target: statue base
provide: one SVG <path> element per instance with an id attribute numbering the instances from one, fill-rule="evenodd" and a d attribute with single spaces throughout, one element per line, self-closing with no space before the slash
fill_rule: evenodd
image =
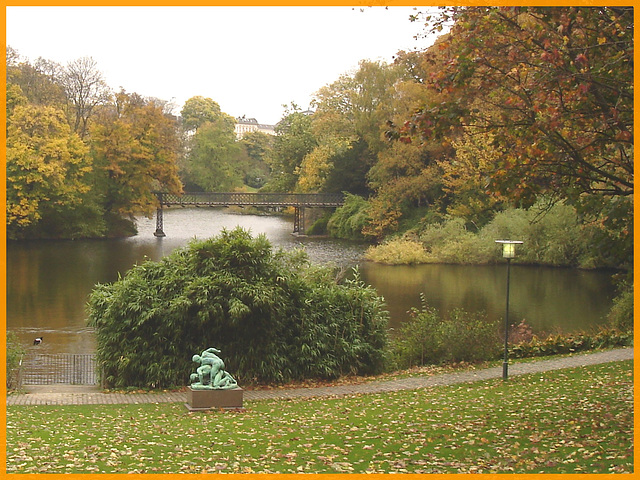
<path id="1" fill-rule="evenodd" d="M 189 386 L 187 389 L 187 402 L 185 405 L 190 411 L 207 410 L 214 408 L 233 409 L 243 409 L 243 389 L 239 387 L 232 389 L 218 389 L 194 390 Z"/>

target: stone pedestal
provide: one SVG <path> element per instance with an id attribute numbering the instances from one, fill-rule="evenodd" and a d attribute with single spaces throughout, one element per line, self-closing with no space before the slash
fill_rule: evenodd
<path id="1" fill-rule="evenodd" d="M 186 406 L 190 411 L 205 410 L 214 408 L 237 409 L 243 408 L 243 389 L 239 387 L 232 389 L 219 389 L 195 390 L 188 386 L 187 393 L 187 401 Z"/>

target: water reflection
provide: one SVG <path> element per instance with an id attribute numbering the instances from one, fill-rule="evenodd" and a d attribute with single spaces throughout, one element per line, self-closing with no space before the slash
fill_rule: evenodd
<path id="1" fill-rule="evenodd" d="M 427 304 L 444 314 L 456 308 L 462 308 L 468 311 L 483 311 L 491 318 L 504 318 L 506 281 L 506 271 L 504 265 L 484 266 L 430 265 L 389 267 L 366 262 L 361 268 L 363 279 L 376 287 L 387 300 L 393 327 L 397 328 L 411 307 L 421 308 L 420 294 L 423 294 Z M 510 295 L 510 323 L 517 323 L 523 319 L 538 333 L 561 330 L 566 332 L 587 329 L 602 322 L 610 307 L 614 291 L 610 278 L 610 273 L 513 265 L 511 274 Z"/>
<path id="2" fill-rule="evenodd" d="M 17 333 L 22 342 L 29 345 L 36 336 L 44 336 L 46 342 L 39 349 L 50 352 L 91 353 L 96 348 L 92 331 L 86 327 L 85 303 L 95 284 L 113 282 L 133 266 L 148 259 L 157 260 L 188 243 L 193 238 L 203 239 L 218 234 L 223 228 L 232 229 L 238 225 L 249 230 L 255 235 L 264 233 L 273 244 L 287 249 L 304 247 L 313 262 L 330 263 L 340 267 L 355 265 L 360 262 L 365 245 L 331 239 L 299 238 L 292 235 L 293 225 L 289 217 L 246 215 L 235 214 L 223 209 L 177 209 L 165 210 L 164 223 L 165 238 L 154 238 L 155 219 L 139 219 L 139 236 L 123 239 L 111 240 L 9 243 L 7 247 L 7 328 Z M 461 307 L 471 311 L 482 310 L 493 316 L 503 317 L 506 272 L 502 265 L 477 267 L 444 265 L 402 266 L 393 267 L 364 263 L 360 267 L 364 280 L 372 285 L 386 298 L 393 326 L 397 327 L 407 316 L 406 311 L 413 306 L 419 307 L 421 291 L 429 304 L 444 312 L 456 307 Z M 601 321 L 610 306 L 613 290 L 607 273 L 514 266 L 512 271 L 511 294 L 511 310 L 514 320 L 525 318 L 535 329 L 548 331 L 558 326 L 565 330 L 584 328 Z"/>

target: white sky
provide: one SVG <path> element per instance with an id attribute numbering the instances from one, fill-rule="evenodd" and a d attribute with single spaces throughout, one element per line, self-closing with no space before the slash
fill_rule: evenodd
<path id="1" fill-rule="evenodd" d="M 63 64 L 85 56 L 92 57 L 111 88 L 174 102 L 178 112 L 189 98 L 197 95 L 210 98 L 219 103 L 223 111 L 235 117 L 243 115 L 256 118 L 260 123 L 274 124 L 282 118 L 284 104 L 295 102 L 303 109 L 307 108 L 314 92 L 356 69 L 361 59 L 390 61 L 398 51 L 427 47 L 434 39 L 413 38 L 425 32 L 423 23 L 409 21 L 409 15 L 416 12 L 413 7 L 355 7 L 37 7 L 6 7 L 6 43 L 32 62 L 40 57 Z"/>

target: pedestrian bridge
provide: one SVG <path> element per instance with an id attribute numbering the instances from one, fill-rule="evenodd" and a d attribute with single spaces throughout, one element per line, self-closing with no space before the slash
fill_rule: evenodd
<path id="1" fill-rule="evenodd" d="M 165 237 L 163 223 L 163 207 L 170 207 L 177 206 L 186 207 L 190 206 L 203 207 L 253 206 L 262 207 L 294 207 L 294 233 L 304 234 L 305 228 L 304 214 L 305 208 L 320 207 L 338 207 L 344 204 L 344 195 L 340 193 L 257 193 L 235 192 L 185 192 L 181 194 L 174 194 L 163 192 L 155 192 L 159 204 L 156 215 L 156 230 L 153 234 L 158 237 Z"/>

